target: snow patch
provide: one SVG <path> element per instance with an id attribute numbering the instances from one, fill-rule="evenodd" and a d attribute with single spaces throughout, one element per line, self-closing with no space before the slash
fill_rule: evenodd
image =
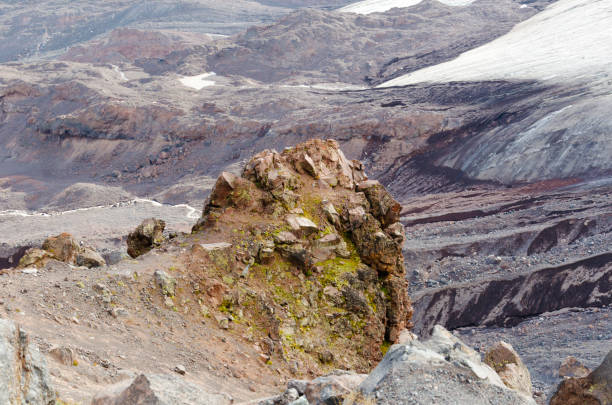
<path id="1" fill-rule="evenodd" d="M 216 75 L 214 72 L 209 72 L 205 73 L 199 75 L 180 78 L 179 80 L 184 86 L 192 88 L 198 90 L 200 90 L 206 87 L 213 86 L 217 83 L 211 80 L 205 80 Z"/>
<path id="2" fill-rule="evenodd" d="M 175 205 L 163 204 L 153 200 L 140 198 L 129 201 L 121 202 L 109 205 L 102 205 L 56 212 L 29 212 L 21 210 L 8 210 L 0 211 L 0 217 L 47 217 L 68 215 L 73 213 L 99 210 L 111 208 L 132 206 L 136 204 L 141 204 L 150 205 L 153 207 L 164 207 L 182 210 L 186 210 L 185 217 L 192 219 L 196 219 L 200 217 L 199 210 L 187 204 L 181 204 Z"/>
<path id="3" fill-rule="evenodd" d="M 288 88 L 301 88 L 318 90 L 333 91 L 349 91 L 366 90 L 368 87 L 362 86 L 343 83 L 316 83 L 305 85 L 306 84 L 292 85 L 281 85 L 281 87 Z"/>
<path id="4" fill-rule="evenodd" d="M 559 0 L 540 13 L 514 27 L 509 33 L 487 44 L 464 53 L 454 60 L 419 70 L 384 83 L 378 87 L 402 86 L 424 82 L 479 81 L 490 80 L 549 80 L 562 81 L 570 79 L 576 81 L 611 77 L 612 71 L 612 0 Z"/>
<path id="5" fill-rule="evenodd" d="M 361 14 L 367 14 L 387 11 L 393 8 L 403 8 L 413 6 L 423 1 L 421 0 L 366 0 L 354 3 L 339 9 L 340 12 L 351 12 Z M 451 6 L 465 6 L 474 2 L 476 0 L 437 0 L 442 3 Z"/>

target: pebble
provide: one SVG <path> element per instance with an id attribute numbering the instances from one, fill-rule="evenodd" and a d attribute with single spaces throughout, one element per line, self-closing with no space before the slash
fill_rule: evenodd
<path id="1" fill-rule="evenodd" d="M 186 370 L 185 366 L 181 365 L 177 365 L 174 369 L 175 372 L 181 375 L 185 375 L 186 374 Z"/>

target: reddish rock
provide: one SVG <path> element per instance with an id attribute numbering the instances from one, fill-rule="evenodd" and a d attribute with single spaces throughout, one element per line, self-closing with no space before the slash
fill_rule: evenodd
<path id="1" fill-rule="evenodd" d="M 79 244 L 69 233 L 63 233 L 57 236 L 47 238 L 41 248 L 49 252 L 59 260 L 68 263 L 76 263 L 76 258 L 79 251 Z"/>
<path id="2" fill-rule="evenodd" d="M 574 357 L 570 356 L 564 360 L 559 369 L 559 377 L 575 377 L 582 378 L 588 376 L 591 371 Z"/>
<path id="3" fill-rule="evenodd" d="M 608 405 L 612 403 L 612 351 L 610 351 L 605 358 L 601 365 L 587 376 L 580 378 L 575 377 L 566 379 L 560 384 L 550 402 L 550 405 Z"/>

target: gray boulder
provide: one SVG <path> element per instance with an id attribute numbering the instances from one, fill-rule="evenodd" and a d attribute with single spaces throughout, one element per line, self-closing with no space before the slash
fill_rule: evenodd
<path id="1" fill-rule="evenodd" d="M 47 370 L 44 356 L 39 352 L 37 348 L 30 344 L 27 334 L 23 331 L 11 320 L 0 319 L 0 404 L 21 405 L 29 404 L 46 405 L 55 404 L 55 393 L 51 387 L 49 374 Z"/>
<path id="2" fill-rule="evenodd" d="M 332 374 L 316 378 L 307 384 L 305 391 L 305 395 L 309 403 L 313 405 L 337 405 L 342 404 L 343 400 L 352 392 L 356 390 L 360 384 L 364 381 L 367 375 L 341 371 L 337 371 Z"/>
<path id="3" fill-rule="evenodd" d="M 106 266 L 106 261 L 98 252 L 93 249 L 89 247 L 82 247 L 77 254 L 76 259 L 76 264 L 80 266 L 84 266 L 89 268 L 100 267 Z"/>
<path id="4" fill-rule="evenodd" d="M 465 345 L 442 327 L 436 326 L 431 339 L 422 343 L 415 339 L 403 344 L 393 345 L 381 362 L 359 387 L 362 396 L 374 399 L 377 405 L 430 404 L 449 405 L 453 404 L 488 405 L 535 405 L 535 400 L 520 393 L 506 388 L 494 370 L 480 361 L 480 355 Z"/>
<path id="5" fill-rule="evenodd" d="M 133 380 L 129 380 L 111 387 L 95 396 L 91 404 L 96 405 L 217 405 L 231 405 L 231 399 L 223 395 L 205 392 L 202 388 L 190 383 L 179 377 L 171 375 L 150 375 L 141 374 Z"/>

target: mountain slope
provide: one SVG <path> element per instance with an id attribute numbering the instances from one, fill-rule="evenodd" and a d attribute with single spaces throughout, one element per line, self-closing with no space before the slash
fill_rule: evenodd
<path id="1" fill-rule="evenodd" d="M 605 1 L 561 0 L 535 16 L 513 28 L 511 32 L 483 46 L 467 52 L 451 61 L 419 70 L 383 83 L 379 87 L 388 87 L 430 83 L 451 83 L 467 81 L 481 83 L 503 80 L 524 83 L 530 88 L 548 89 L 531 98 L 529 104 L 515 103 L 505 113 L 505 125 L 493 128 L 479 127 L 478 133 L 463 138 L 439 154 L 435 160 L 435 165 L 458 170 L 473 178 L 500 181 L 506 183 L 561 178 L 590 178 L 609 175 L 612 171 L 612 161 L 605 156 L 612 156 L 612 143 L 608 142 L 612 126 L 606 112 L 612 105 L 612 83 L 608 78 L 612 71 L 612 41 L 612 3 Z"/>
<path id="2" fill-rule="evenodd" d="M 403 8 L 412 6 L 420 3 L 424 0 L 365 0 L 359 2 L 353 3 L 341 8 L 340 11 L 345 12 L 350 12 L 360 14 L 368 14 L 380 12 L 385 12 L 393 8 Z M 472 3 L 476 0 L 440 0 L 441 3 L 451 6 L 464 6 Z"/>

